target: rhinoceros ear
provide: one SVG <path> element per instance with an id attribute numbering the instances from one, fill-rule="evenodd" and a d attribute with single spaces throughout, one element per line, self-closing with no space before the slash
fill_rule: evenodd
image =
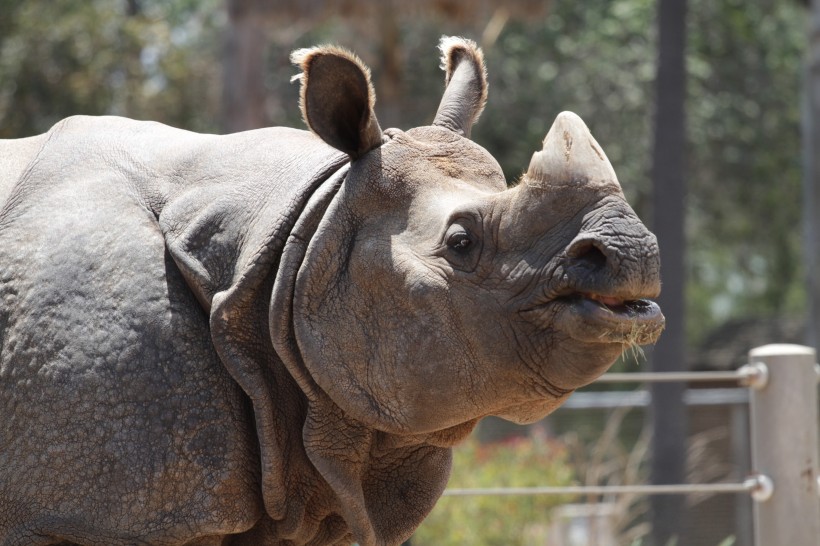
<path id="1" fill-rule="evenodd" d="M 439 46 L 442 53 L 442 68 L 446 74 L 446 88 L 432 125 L 442 126 L 466 137 L 470 137 L 471 127 L 478 119 L 486 103 L 488 86 L 483 54 L 481 50 L 472 40 L 456 37 L 442 37 Z"/>
<path id="2" fill-rule="evenodd" d="M 355 159 L 382 143 L 382 133 L 374 112 L 375 94 L 370 79 L 370 71 L 356 55 L 343 49 L 331 46 L 295 50 L 291 55 L 291 61 L 302 69 L 302 73 L 292 78 L 301 80 L 300 105 L 304 119 L 309 128 L 328 144 Z"/>

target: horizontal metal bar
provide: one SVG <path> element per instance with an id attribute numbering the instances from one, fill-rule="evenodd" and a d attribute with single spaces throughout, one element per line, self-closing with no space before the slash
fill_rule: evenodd
<path id="1" fill-rule="evenodd" d="M 625 485 L 603 486 L 565 486 L 543 487 L 499 488 L 446 489 L 442 496 L 521 496 L 544 495 L 592 495 L 625 494 L 630 493 L 652 495 L 707 493 L 720 494 L 737 493 L 750 493 L 758 488 L 759 484 L 757 478 L 751 478 L 742 483 L 684 484 L 656 485 Z"/>
<path id="2" fill-rule="evenodd" d="M 608 373 L 604 374 L 597 379 L 594 383 L 611 383 L 634 382 L 644 383 L 667 382 L 700 382 L 723 381 L 736 381 L 740 382 L 748 379 L 748 373 L 741 370 L 731 371 L 678 372 L 662 372 L 654 373 L 650 372 L 632 373 Z"/>
<path id="3" fill-rule="evenodd" d="M 580 391 L 573 393 L 561 407 L 561 409 L 610 409 L 622 407 L 648 407 L 651 400 L 651 393 L 646 390 L 636 390 L 634 391 Z M 749 400 L 748 390 L 736 388 L 708 388 L 706 389 L 689 389 L 684 392 L 684 404 L 690 406 L 746 405 Z"/>

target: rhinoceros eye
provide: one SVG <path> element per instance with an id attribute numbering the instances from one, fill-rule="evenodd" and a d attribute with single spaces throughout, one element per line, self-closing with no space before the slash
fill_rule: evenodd
<path id="1" fill-rule="evenodd" d="M 464 252 L 468 250 L 472 244 L 472 240 L 469 234 L 466 231 L 460 230 L 456 232 L 448 234 L 447 241 L 448 247 L 459 252 Z"/>
<path id="2" fill-rule="evenodd" d="M 452 220 L 441 242 L 442 255 L 454 269 L 467 272 L 472 271 L 476 268 L 480 257 L 482 246 L 482 241 L 480 235 L 480 221 L 472 217 L 461 216 Z"/>
<path id="3" fill-rule="evenodd" d="M 446 250 L 444 256 L 454 269 L 467 272 L 472 271 L 476 268 L 481 252 L 481 240 L 476 234 L 475 226 L 476 222 L 471 219 L 460 219 L 455 221 L 449 226 L 444 239 Z"/>

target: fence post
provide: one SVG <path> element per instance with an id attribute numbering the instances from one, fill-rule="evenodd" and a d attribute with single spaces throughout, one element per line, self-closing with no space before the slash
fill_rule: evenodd
<path id="1" fill-rule="evenodd" d="M 817 546 L 820 535 L 820 496 L 818 480 L 818 373 L 815 367 L 816 355 L 814 348 L 796 345 L 767 345 L 749 351 L 750 366 L 764 367 L 768 373 L 758 374 L 757 378 L 768 376 L 766 380 L 750 382 L 750 416 L 753 471 L 769 477 L 773 483 L 773 492 L 769 498 L 757 496 L 754 505 L 755 545 L 760 546 L 784 545 L 797 546 Z"/>

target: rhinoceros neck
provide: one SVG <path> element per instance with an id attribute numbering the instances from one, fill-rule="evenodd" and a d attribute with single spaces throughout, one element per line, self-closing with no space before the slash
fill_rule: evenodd
<path id="1" fill-rule="evenodd" d="M 287 540 L 294 544 L 308 544 L 320 533 L 344 541 L 349 532 L 336 507 L 324 500 L 317 504 L 316 499 L 334 498 L 332 490 L 312 464 L 302 446 L 302 432 L 310 403 L 305 392 L 284 363 L 288 356 L 281 347 L 290 334 L 291 310 L 284 295 L 290 291 L 304 251 L 328 205 L 340 187 L 348 170 L 347 164 L 324 169 L 317 174 L 308 192 L 299 194 L 298 215 L 263 244 L 248 262 L 249 266 L 228 288 L 213 295 L 211 313 L 211 333 L 214 344 L 225 367 L 247 395 L 252 405 L 260 457 L 261 477 L 260 487 L 266 514 L 265 533 L 275 540 Z"/>
<path id="2" fill-rule="evenodd" d="M 348 415 L 312 378 L 294 331 L 300 322 L 311 320 L 295 302 L 306 271 L 306 260 L 310 260 L 315 246 L 331 232 L 344 229 L 345 210 L 343 203 L 350 193 L 337 190 L 343 179 L 335 176 L 314 194 L 294 228 L 282 253 L 273 288 L 269 314 L 270 337 L 282 365 L 304 396 L 304 417 L 299 432 L 304 450 L 295 455 L 299 463 L 310 467 L 296 486 L 301 487 L 306 474 L 315 487 L 324 489 L 334 502 L 322 512 L 324 523 L 309 520 L 316 515 L 310 509 L 305 512 L 304 529 L 334 521 L 343 521 L 358 543 L 366 546 L 400 543 L 411 533 L 427 514 L 441 494 L 448 479 L 451 461 L 452 433 L 397 436 L 380 431 Z M 269 515 L 291 512 L 294 494 L 286 488 L 274 488 L 263 492 Z M 341 364 L 330 357 L 322 365 L 333 366 Z M 332 252 L 344 253 L 344 248 L 333 247 Z"/>
<path id="3" fill-rule="evenodd" d="M 309 387 L 310 377 L 300 372 L 301 367 L 291 363 L 299 360 L 300 356 L 294 333 L 293 298 L 296 280 L 311 241 L 331 202 L 336 195 L 348 172 L 348 168 L 344 167 L 327 180 L 311 197 L 289 235 L 280 257 L 272 292 L 269 311 L 270 339 L 279 356 L 287 361 L 289 371 L 303 388 Z"/>

